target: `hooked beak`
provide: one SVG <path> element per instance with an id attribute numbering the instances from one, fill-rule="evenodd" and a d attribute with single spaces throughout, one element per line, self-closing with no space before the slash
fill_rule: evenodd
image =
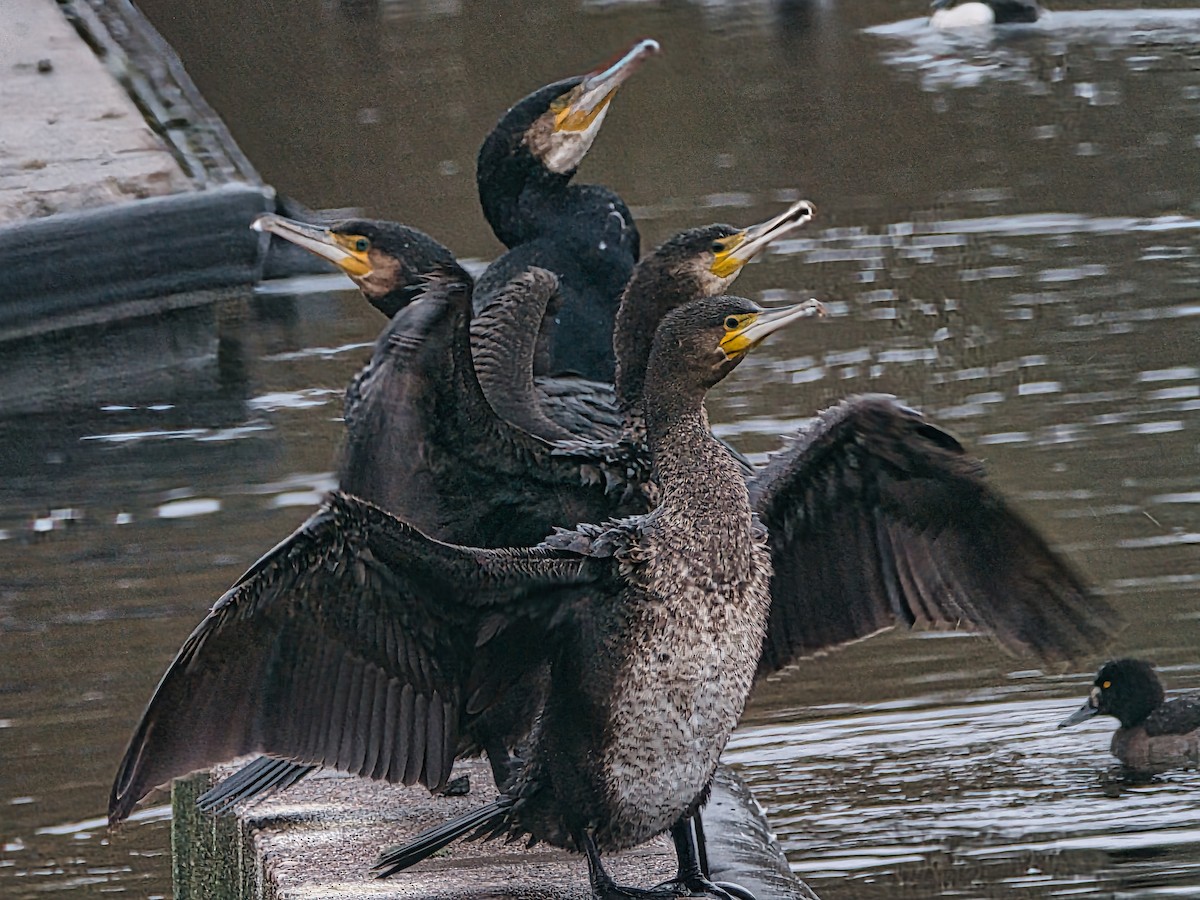
<path id="1" fill-rule="evenodd" d="M 639 69 L 644 61 L 661 50 L 659 43 L 652 39 L 644 39 L 637 43 L 614 63 L 587 75 L 578 87 L 578 95 L 558 112 L 555 121 L 555 131 L 585 132 L 597 128 L 618 88 Z"/>
<path id="2" fill-rule="evenodd" d="M 729 332 L 721 339 L 720 346 L 728 358 L 733 358 L 743 355 L 757 346 L 770 335 L 797 320 L 815 315 L 825 316 L 825 308 L 818 300 L 810 299 L 799 304 L 774 310 L 765 311 L 747 316 L 739 328 Z"/>
<path id="3" fill-rule="evenodd" d="M 816 214 L 815 206 L 806 199 L 796 202 L 782 214 L 760 224 L 752 226 L 725 239 L 725 249 L 717 254 L 710 269 L 719 278 L 733 278 L 745 264 L 775 240 L 807 224 Z"/>
<path id="4" fill-rule="evenodd" d="M 1060 722 L 1058 726 L 1060 728 L 1072 726 L 1080 723 L 1097 715 L 1099 711 L 1098 707 L 1099 699 L 1099 689 L 1094 685 L 1090 692 L 1087 702 L 1079 709 L 1067 718 Z"/>
<path id="5" fill-rule="evenodd" d="M 294 220 L 274 214 L 264 214 L 255 219 L 250 227 L 256 231 L 274 234 L 334 264 L 352 278 L 361 278 L 370 274 L 373 268 L 366 252 L 356 250 L 345 236 L 334 233 L 330 229 Z"/>

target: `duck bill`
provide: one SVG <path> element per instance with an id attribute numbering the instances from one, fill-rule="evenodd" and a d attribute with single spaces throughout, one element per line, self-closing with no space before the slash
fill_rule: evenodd
<path id="1" fill-rule="evenodd" d="M 599 127 L 613 97 L 622 84 L 632 76 L 648 58 L 660 52 L 660 44 L 652 39 L 645 39 L 638 42 L 617 61 L 585 76 L 577 90 L 577 95 L 558 113 L 555 124 L 555 131 L 584 132 L 595 132 Z"/>
<path id="2" fill-rule="evenodd" d="M 806 200 L 796 202 L 783 213 L 765 222 L 749 227 L 731 238 L 726 249 L 717 255 L 711 267 L 713 274 L 723 278 L 733 277 L 743 266 L 774 241 L 804 226 L 816 215 L 815 205 Z"/>
<path id="3" fill-rule="evenodd" d="M 733 358 L 744 354 L 756 347 L 769 336 L 797 320 L 814 316 L 823 316 L 825 312 L 824 306 L 817 300 L 809 300 L 802 303 L 779 309 L 758 313 L 749 318 L 739 329 L 730 332 L 722 339 L 720 346 L 729 358 Z"/>
<path id="4" fill-rule="evenodd" d="M 372 268 L 365 253 L 358 252 L 343 243 L 341 237 L 327 228 L 298 221 L 274 214 L 264 214 L 255 219 L 250 227 L 254 230 L 274 234 L 332 263 L 353 278 L 360 278 L 370 273 Z"/>
<path id="5" fill-rule="evenodd" d="M 1088 700 L 1081 708 L 1059 723 L 1058 727 L 1063 728 L 1079 724 L 1097 715 L 1098 709 Z"/>

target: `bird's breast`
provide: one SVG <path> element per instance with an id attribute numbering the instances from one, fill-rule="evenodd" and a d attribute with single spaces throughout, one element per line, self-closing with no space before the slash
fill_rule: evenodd
<path id="1" fill-rule="evenodd" d="M 613 842 L 624 847 L 639 843 L 669 827 L 694 803 L 710 779 L 722 751 L 744 708 L 761 648 L 768 605 L 769 559 L 757 547 L 732 578 L 723 570 L 699 571 L 674 562 L 668 572 L 651 559 L 640 574 L 644 582 L 643 598 L 632 613 L 626 638 L 629 653 L 614 685 L 604 756 L 605 792 L 624 831 Z"/>

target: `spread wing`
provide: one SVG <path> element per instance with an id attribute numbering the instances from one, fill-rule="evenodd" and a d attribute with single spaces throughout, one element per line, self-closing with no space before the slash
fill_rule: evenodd
<path id="1" fill-rule="evenodd" d="M 752 503 L 769 532 L 773 564 L 772 605 L 759 676 L 771 673 L 801 657 L 901 624 L 987 632 L 1009 651 L 1029 652 L 1044 660 L 1070 659 L 1101 643 L 1116 625 L 1116 615 L 1043 540 L 984 480 L 981 466 L 954 438 L 887 395 L 857 396 L 825 411 L 786 448 L 775 455 L 751 481 Z"/>
<path id="2" fill-rule="evenodd" d="M 120 822 L 150 789 L 175 777 L 247 753 L 258 752 L 398 782 L 439 787 L 449 774 L 464 717 L 487 711 L 488 702 L 546 657 L 549 631 L 576 595 L 608 568 L 607 562 L 553 549 L 476 550 L 436 542 L 363 500 L 335 492 L 297 531 L 257 562 L 216 604 L 184 644 L 157 687 L 120 765 L 110 798 L 109 821 Z"/>

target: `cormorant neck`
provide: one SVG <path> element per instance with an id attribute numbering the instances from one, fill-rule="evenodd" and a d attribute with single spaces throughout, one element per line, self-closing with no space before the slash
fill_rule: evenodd
<path id="1" fill-rule="evenodd" d="M 619 304 L 614 327 L 613 342 L 616 361 L 614 385 L 619 409 L 625 415 L 627 428 L 640 430 L 645 413 L 643 402 L 648 365 L 656 329 L 665 315 L 688 300 L 685 283 L 672 278 L 666 269 L 653 264 L 653 257 L 649 257 L 643 264 L 636 266 Z"/>
<path id="2" fill-rule="evenodd" d="M 389 319 L 393 318 L 398 312 L 406 307 L 421 295 L 425 289 L 424 281 L 403 284 L 380 296 L 366 295 L 368 302 L 375 308 Z"/>
<path id="3" fill-rule="evenodd" d="M 703 402 L 708 389 L 684 384 L 679 380 L 658 378 L 652 366 L 647 375 L 648 388 L 645 403 L 645 424 L 647 439 L 653 454 L 655 472 L 664 505 L 682 505 L 699 515 L 709 501 L 715 501 L 722 513 L 732 515 L 740 498 L 748 516 L 749 508 L 744 477 L 729 451 L 712 435 Z"/>
<path id="4" fill-rule="evenodd" d="M 544 87 L 525 98 L 507 111 L 483 142 L 477 160 L 477 187 L 484 214 L 497 238 L 510 249 L 528 239 L 528 225 L 522 217 L 522 195 L 530 190 L 534 195 L 559 191 L 571 180 L 575 170 L 562 174 L 551 172 L 530 150 L 526 142 L 526 135 L 535 120 L 549 109 L 551 102 L 581 81 L 581 77 L 573 77 Z"/>

